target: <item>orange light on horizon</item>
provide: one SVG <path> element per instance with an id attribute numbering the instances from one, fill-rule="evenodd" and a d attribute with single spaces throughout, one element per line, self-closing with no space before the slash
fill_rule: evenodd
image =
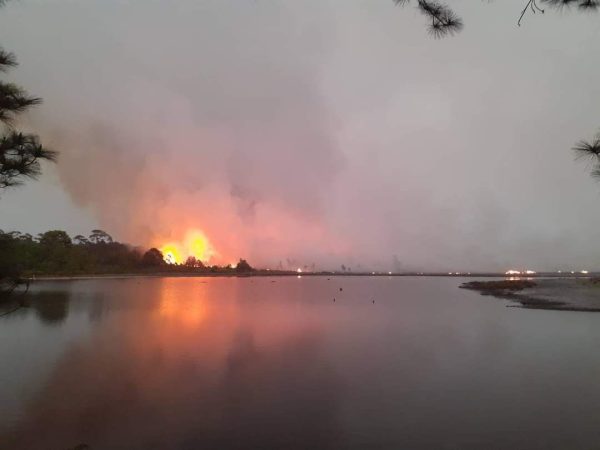
<path id="1" fill-rule="evenodd" d="M 188 250 L 189 256 L 193 256 L 197 259 L 203 262 L 208 262 L 216 253 L 210 242 L 204 233 L 198 230 L 190 230 L 186 235 L 185 242 L 185 246 Z"/>
<path id="2" fill-rule="evenodd" d="M 177 244 L 173 243 L 169 243 L 164 245 L 159 249 L 163 255 L 163 260 L 169 264 L 180 264 L 183 262 L 183 258 L 182 253 L 180 248 Z"/>
<path id="3" fill-rule="evenodd" d="M 204 263 L 208 263 L 217 253 L 207 237 L 201 230 L 193 229 L 187 232 L 182 243 L 170 242 L 160 246 L 159 250 L 162 252 L 164 260 L 169 264 L 183 264 L 188 257 L 192 256 Z"/>

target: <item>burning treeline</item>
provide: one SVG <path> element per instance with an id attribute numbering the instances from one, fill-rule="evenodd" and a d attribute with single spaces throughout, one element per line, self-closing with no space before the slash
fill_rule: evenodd
<path id="1" fill-rule="evenodd" d="M 219 265 L 209 263 L 214 252 L 207 238 L 200 231 L 193 231 L 188 234 L 182 244 L 166 244 L 167 253 L 155 248 L 145 249 L 114 241 L 109 234 L 101 230 L 93 230 L 89 236 L 78 235 L 72 238 L 63 230 L 53 230 L 34 236 L 18 232 L 0 232 L 0 243 L 6 257 L 2 259 L 1 264 L 18 271 L 20 276 L 108 274 L 180 272 L 243 273 L 255 271 L 243 258 L 234 263 Z"/>

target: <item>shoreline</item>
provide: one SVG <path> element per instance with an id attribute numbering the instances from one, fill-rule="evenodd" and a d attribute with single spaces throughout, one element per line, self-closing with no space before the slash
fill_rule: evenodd
<path id="1" fill-rule="evenodd" d="M 411 277 L 484 278 L 489 280 L 477 280 L 465 281 L 458 288 L 475 291 L 482 295 L 510 301 L 506 306 L 527 309 L 535 309 L 563 311 L 600 312 L 600 278 L 585 276 L 542 277 L 514 278 L 507 279 L 504 275 L 476 274 L 467 275 L 433 274 L 420 274 L 404 273 L 400 274 L 378 273 L 356 273 L 310 272 L 304 273 L 281 271 L 264 271 L 260 270 L 255 272 L 227 273 L 162 272 L 152 273 L 105 274 L 39 276 L 27 279 L 30 283 L 43 282 L 75 281 L 113 279 L 160 278 L 176 277 L 181 278 L 197 278 L 234 277 L 239 278 L 266 277 L 337 277 Z"/>
<path id="2" fill-rule="evenodd" d="M 510 301 L 515 303 L 506 306 L 527 309 L 535 309 L 559 311 L 600 312 L 600 286 L 593 277 L 579 278 L 565 278 L 525 280 L 485 281 L 471 281 L 462 284 L 459 288 L 473 290 L 484 296 L 489 296 Z"/>
<path id="3" fill-rule="evenodd" d="M 28 276 L 22 278 L 31 282 L 40 281 L 55 281 L 101 279 L 138 278 L 183 277 L 189 278 L 220 277 L 234 277 L 238 278 L 259 277 L 377 277 L 422 277 L 451 278 L 495 278 L 503 281 L 512 282 L 506 279 L 508 275 L 501 273 L 461 273 L 417 272 L 390 273 L 386 272 L 330 272 L 326 271 L 316 272 L 306 272 L 271 270 L 259 269 L 251 272 L 172 272 L 124 273 L 108 273 L 57 275 L 38 275 Z M 526 276 L 530 280 L 554 279 L 559 280 L 587 280 L 597 275 L 542 273 L 538 274 Z M 467 289 L 480 290 L 475 287 L 471 287 L 467 281 L 459 287 Z M 481 291 L 489 291 L 489 289 L 482 288 Z M 488 283 L 478 281 L 474 283 Z M 514 289 L 506 289 L 509 291 Z"/>

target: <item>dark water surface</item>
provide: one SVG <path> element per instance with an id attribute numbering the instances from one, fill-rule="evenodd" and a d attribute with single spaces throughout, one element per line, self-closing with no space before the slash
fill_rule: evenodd
<path id="1" fill-rule="evenodd" d="M 36 283 L 32 292 L 32 306 L 0 319 L 0 450 L 65 450 L 85 442 L 91 450 L 208 449 L 555 449 L 600 448 L 600 314 L 526 310 L 506 307 L 507 303 L 456 288 L 462 280 L 437 278 L 302 278 L 148 278 Z"/>

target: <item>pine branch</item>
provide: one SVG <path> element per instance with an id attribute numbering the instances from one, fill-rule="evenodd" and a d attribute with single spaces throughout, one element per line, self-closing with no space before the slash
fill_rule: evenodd
<path id="1" fill-rule="evenodd" d="M 431 35 L 438 38 L 448 35 L 452 35 L 460 31 L 463 27 L 463 21 L 447 6 L 434 0 L 417 0 L 417 6 L 420 12 L 427 17 L 430 22 L 428 29 Z M 411 0 L 394 0 L 394 4 L 402 6 L 408 4 Z"/>
<path id="2" fill-rule="evenodd" d="M 584 10 L 592 10 L 597 9 L 600 5 L 600 0 L 541 0 L 541 2 L 550 5 L 551 7 L 560 8 L 575 6 L 579 9 Z"/>
<path id="3" fill-rule="evenodd" d="M 24 178 L 37 178 L 41 172 L 40 161 L 44 160 L 54 162 L 57 157 L 57 153 L 42 146 L 39 141 L 36 135 L 14 132 L 10 132 L 0 139 L 0 188 L 4 188 L 21 184 Z"/>
<path id="4" fill-rule="evenodd" d="M 421 13 L 427 17 L 430 22 L 428 30 L 436 39 L 447 35 L 453 35 L 462 30 L 463 26 L 462 19 L 453 12 L 446 4 L 433 0 L 415 0 L 418 8 Z M 544 9 L 539 6 L 538 3 L 547 5 L 551 7 L 560 9 L 575 6 L 580 10 L 589 11 L 600 9 L 600 0 L 527 0 L 517 22 L 520 27 L 522 20 L 528 11 L 535 13 L 544 13 Z M 412 0 L 393 0 L 396 5 L 403 6 L 409 4 Z"/>
<path id="5" fill-rule="evenodd" d="M 600 133 L 599 131 L 591 141 L 582 140 L 578 142 L 573 146 L 572 150 L 575 154 L 575 159 L 578 160 L 584 159 L 593 161 L 595 165 L 594 169 L 591 172 L 591 176 L 596 179 L 600 179 Z"/>
<path id="6" fill-rule="evenodd" d="M 17 64 L 16 58 L 14 54 L 6 51 L 1 48 L 0 49 L 0 72 L 5 72 L 10 68 L 15 67 Z"/>
<path id="7" fill-rule="evenodd" d="M 0 122 L 11 125 L 14 122 L 15 116 L 25 111 L 31 107 L 41 103 L 41 99 L 36 97 L 31 97 L 21 88 L 11 83 L 0 82 Z"/>

